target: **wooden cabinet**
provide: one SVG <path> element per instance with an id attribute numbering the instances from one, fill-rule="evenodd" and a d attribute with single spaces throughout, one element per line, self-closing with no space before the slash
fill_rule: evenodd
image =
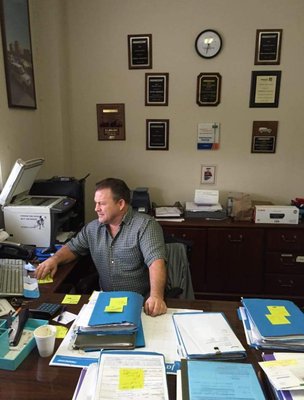
<path id="1" fill-rule="evenodd" d="M 278 294 L 283 294 L 304 295 L 303 287 L 304 283 L 304 230 L 295 228 L 287 230 L 282 228 L 274 230 L 269 228 L 266 232 L 266 241 L 265 280 L 265 284 L 264 291 L 269 293 Z"/>
<path id="2" fill-rule="evenodd" d="M 262 297 L 277 296 L 304 299 L 304 224 L 294 225 L 255 224 L 251 222 L 211 221 L 196 219 L 190 219 L 180 223 L 161 222 L 165 235 L 190 240 L 192 244 L 192 255 L 190 259 L 190 267 L 195 294 L 197 298 L 213 297 L 238 298 L 245 295 Z"/>
<path id="3" fill-rule="evenodd" d="M 228 229 L 210 229 L 208 231 L 207 256 L 207 273 L 206 280 L 208 292 L 227 293 L 239 293 L 242 295 L 248 293 L 259 293 L 262 291 L 263 277 L 263 230 L 259 229 L 248 229 L 244 228 Z"/>

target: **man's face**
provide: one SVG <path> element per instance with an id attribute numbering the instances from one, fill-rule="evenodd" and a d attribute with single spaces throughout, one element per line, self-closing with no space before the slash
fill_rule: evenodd
<path id="1" fill-rule="evenodd" d="M 121 212 L 124 205 L 124 201 L 120 200 L 116 202 L 113 200 L 112 193 L 111 189 L 105 188 L 107 189 L 102 189 L 95 192 L 94 200 L 95 202 L 95 210 L 97 214 L 99 222 L 106 224 L 111 224 L 120 223 L 121 217 Z"/>

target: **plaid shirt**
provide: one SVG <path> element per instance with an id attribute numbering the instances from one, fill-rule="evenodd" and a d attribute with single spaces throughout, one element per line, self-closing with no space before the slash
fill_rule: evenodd
<path id="1" fill-rule="evenodd" d="M 150 288 L 148 267 L 157 259 L 166 259 L 166 253 L 162 229 L 158 222 L 150 216 L 134 211 L 130 206 L 121 223 L 119 231 L 113 239 L 110 234 L 106 224 L 100 223 L 97 219 L 87 224 L 67 245 L 71 251 L 79 255 L 86 255 L 90 253 L 99 274 L 99 281 L 101 290 L 108 291 L 124 290 L 137 292 L 145 296 L 149 293 Z"/>

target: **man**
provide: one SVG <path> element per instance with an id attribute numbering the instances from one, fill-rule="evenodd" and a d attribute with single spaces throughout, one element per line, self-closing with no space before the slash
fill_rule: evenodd
<path id="1" fill-rule="evenodd" d="M 148 215 L 135 212 L 130 205 L 130 190 L 123 180 L 112 178 L 108 178 L 103 180 L 96 185 L 94 198 L 96 211 L 98 218 L 85 225 L 81 231 L 54 255 L 39 265 L 36 270 L 36 277 L 41 280 L 50 273 L 53 278 L 59 265 L 72 261 L 79 257 L 90 253 L 99 274 L 99 282 L 101 290 L 107 291 L 128 290 L 140 293 L 147 298 L 144 305 L 145 314 L 156 316 L 166 312 L 166 305 L 164 301 L 164 292 L 166 283 L 165 248 L 162 230 L 158 222 Z"/>

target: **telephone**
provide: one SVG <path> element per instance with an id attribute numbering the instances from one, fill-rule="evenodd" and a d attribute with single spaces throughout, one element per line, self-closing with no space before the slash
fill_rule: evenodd
<path id="1" fill-rule="evenodd" d="M 26 261 L 33 260 L 35 257 L 35 250 L 32 246 L 27 246 L 17 243 L 5 241 L 0 243 L 0 258 L 19 259 L 25 260 Z"/>

